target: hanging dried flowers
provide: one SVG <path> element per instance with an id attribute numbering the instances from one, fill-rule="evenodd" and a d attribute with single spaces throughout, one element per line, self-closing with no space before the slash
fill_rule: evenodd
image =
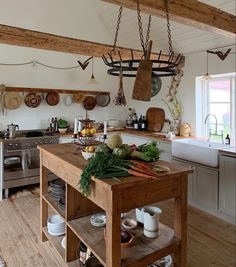
<path id="1" fill-rule="evenodd" d="M 113 102 L 116 104 L 114 105 L 121 106 L 126 106 L 126 99 L 124 94 L 123 85 L 123 77 L 122 70 L 120 70 L 119 79 L 119 85 L 118 94 L 115 98 Z"/>
<path id="2" fill-rule="evenodd" d="M 179 102 L 175 94 L 173 97 L 173 101 L 170 103 L 169 104 L 166 100 L 162 99 L 162 100 L 167 106 L 174 121 L 175 120 L 180 120 L 182 116 L 183 112 L 182 104 Z"/>
<path id="3" fill-rule="evenodd" d="M 170 86 L 169 87 L 169 91 L 167 95 L 166 95 L 168 103 L 174 101 L 178 86 L 180 85 L 181 79 L 182 78 L 184 74 L 183 69 L 185 61 L 184 58 L 181 63 L 178 66 L 176 70 L 176 75 L 172 77 Z"/>

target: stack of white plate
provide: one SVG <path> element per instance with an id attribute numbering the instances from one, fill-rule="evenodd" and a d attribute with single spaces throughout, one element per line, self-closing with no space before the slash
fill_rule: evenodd
<path id="1" fill-rule="evenodd" d="M 61 216 L 57 215 L 52 215 L 54 216 L 49 217 L 47 221 L 47 223 L 48 233 L 54 236 L 58 236 L 66 234 L 65 233 L 65 224 L 64 220 Z"/>
<path id="2" fill-rule="evenodd" d="M 50 186 L 51 184 L 51 193 L 52 197 L 53 197 L 59 200 L 60 199 L 65 197 L 65 182 L 63 180 L 59 179 L 51 181 Z"/>

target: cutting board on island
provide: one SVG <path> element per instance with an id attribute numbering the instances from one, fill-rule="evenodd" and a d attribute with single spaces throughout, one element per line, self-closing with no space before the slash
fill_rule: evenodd
<path id="1" fill-rule="evenodd" d="M 165 118 L 165 111 L 163 109 L 154 107 L 151 107 L 147 110 L 146 115 L 147 125 L 147 129 L 151 131 L 155 131 L 160 132 L 164 124 Z"/>

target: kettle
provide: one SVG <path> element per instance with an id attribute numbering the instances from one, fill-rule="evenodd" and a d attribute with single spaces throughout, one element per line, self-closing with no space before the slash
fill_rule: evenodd
<path id="1" fill-rule="evenodd" d="M 19 131 L 19 126 L 12 123 L 9 125 L 7 125 L 9 132 L 9 138 L 12 139 L 16 137 L 16 129 L 17 127 Z"/>

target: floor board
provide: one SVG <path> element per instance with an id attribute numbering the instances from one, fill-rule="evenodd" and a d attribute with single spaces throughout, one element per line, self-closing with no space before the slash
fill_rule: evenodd
<path id="1" fill-rule="evenodd" d="M 12 194 L 10 198 L 0 203 L 0 254 L 6 262 L 8 267 L 65 267 L 67 266 L 61 259 L 48 242 L 41 243 L 39 237 L 39 192 L 38 188 L 28 187 L 23 190 L 17 191 Z M 195 208 L 189 207 L 188 212 L 188 246 L 187 267 L 197 267 L 201 266 L 208 267 L 236 267 L 236 261 L 235 251 L 236 247 L 236 227 L 199 210 Z M 173 212 L 173 201 L 169 201 L 157 204 L 163 211 L 161 218 L 161 222 L 166 224 L 172 228 Z"/>

